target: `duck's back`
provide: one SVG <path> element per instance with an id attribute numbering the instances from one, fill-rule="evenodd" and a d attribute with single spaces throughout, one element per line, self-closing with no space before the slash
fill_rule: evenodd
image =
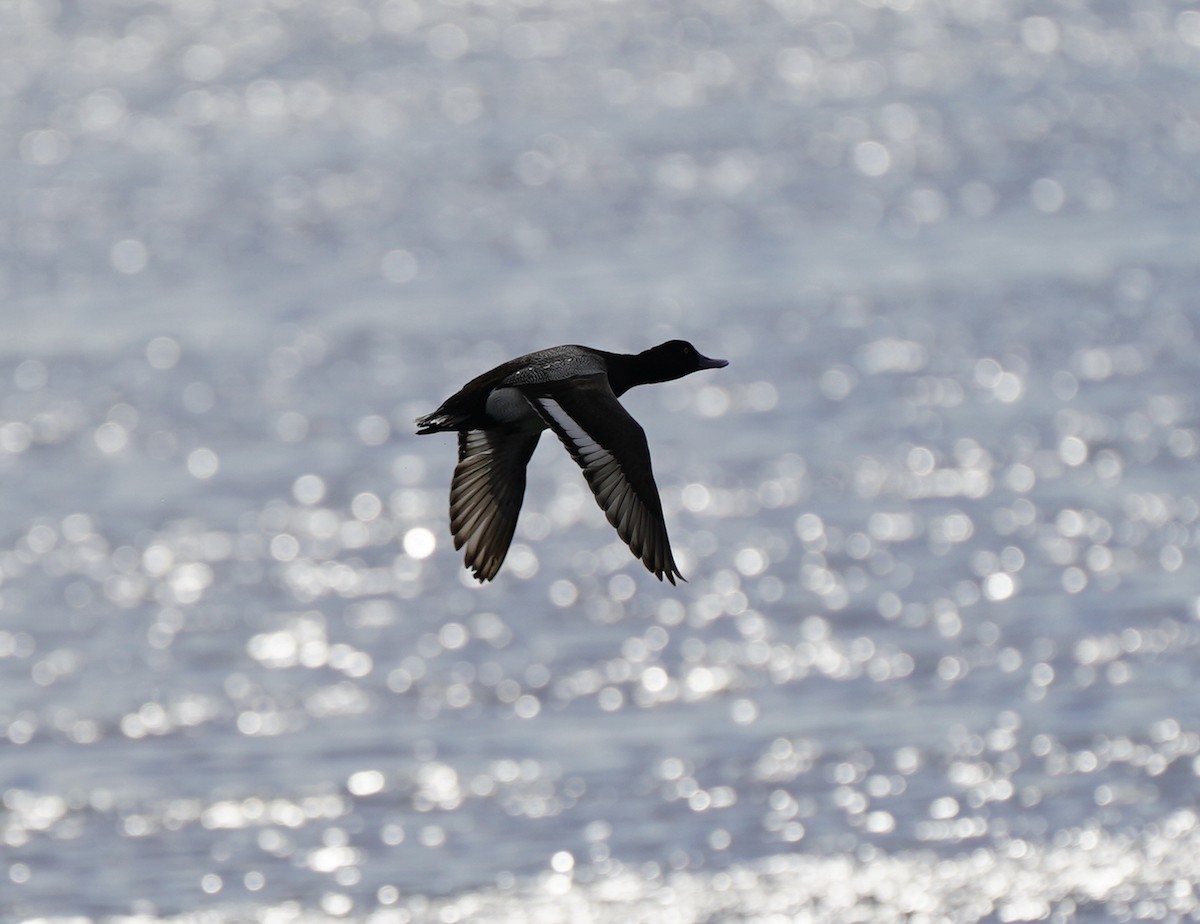
<path id="1" fill-rule="evenodd" d="M 510 361 L 497 368 L 506 372 L 497 384 L 501 386 L 522 387 L 560 381 L 576 377 L 606 373 L 607 368 L 604 353 L 578 345 L 562 345 L 534 352 Z"/>
<path id="2" fill-rule="evenodd" d="M 495 422 L 488 419 L 489 401 L 498 389 L 530 387 L 579 377 L 605 373 L 606 367 L 605 353 L 576 345 L 563 345 L 537 351 L 514 358 L 474 378 L 448 399 L 432 414 L 418 421 L 422 428 L 417 432 L 426 433 L 449 429 L 482 429 Z"/>

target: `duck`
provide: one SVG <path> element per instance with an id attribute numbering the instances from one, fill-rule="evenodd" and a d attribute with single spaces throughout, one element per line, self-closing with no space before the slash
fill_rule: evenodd
<path id="1" fill-rule="evenodd" d="M 728 360 L 705 357 L 688 341 L 674 339 L 635 354 L 616 353 L 579 345 L 559 345 L 513 358 L 474 378 L 431 413 L 416 419 L 418 436 L 452 431 L 458 433 L 458 459 L 451 481 L 449 503 L 450 528 L 456 550 L 465 549 L 464 565 L 481 584 L 496 577 L 509 549 L 525 494 L 527 466 L 544 430 L 551 430 L 578 464 L 600 508 L 635 557 L 660 581 L 685 580 L 673 559 L 645 431 L 617 399 L 638 385 L 666 382 L 700 371 L 725 367 Z"/>

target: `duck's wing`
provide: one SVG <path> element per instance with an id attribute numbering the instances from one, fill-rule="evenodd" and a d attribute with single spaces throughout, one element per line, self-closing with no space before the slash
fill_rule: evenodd
<path id="1" fill-rule="evenodd" d="M 459 431 L 459 459 L 452 479 L 450 495 L 450 524 L 456 550 L 466 547 L 465 564 L 481 583 L 494 578 L 506 555 L 512 540 L 526 485 L 526 468 L 542 431 L 509 433 L 494 429 Z"/>
<path id="2" fill-rule="evenodd" d="M 629 548 L 656 577 L 675 583 L 676 577 L 683 579 L 672 556 L 657 485 L 653 477 L 650 455 L 644 430 L 615 397 L 604 373 L 522 388 L 522 392 L 578 463 L 598 503 Z"/>

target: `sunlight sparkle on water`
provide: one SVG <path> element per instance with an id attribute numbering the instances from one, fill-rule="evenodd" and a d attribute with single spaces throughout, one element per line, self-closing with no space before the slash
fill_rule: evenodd
<path id="1" fill-rule="evenodd" d="M 6 907 L 22 920 L 317 922 L 812 920 L 817 923 L 1195 918 L 1200 731 L 1185 704 L 1198 679 L 1197 531 L 1194 277 L 1187 250 L 1200 174 L 1200 124 L 1187 104 L 1200 66 L 1200 16 L 1180 4 L 1021 6 L 842 2 L 647 9 L 627 4 L 292 3 L 259 5 L 17 4 L 0 16 L 13 48 L 2 72 L 17 183 L 6 203 L 0 469 L 10 486 L 0 547 L 0 733 L 10 760 L 0 793 Z M 613 533 L 574 464 L 548 434 L 533 460 L 515 543 L 497 580 L 481 587 L 463 568 L 446 526 L 454 437 L 414 437 L 411 422 L 484 368 L 553 341 L 633 350 L 679 335 L 732 361 L 728 369 L 633 392 L 626 403 L 645 430 L 683 585 L 657 583 Z M 123 859 L 96 878 L 96 857 L 115 848 Z"/>

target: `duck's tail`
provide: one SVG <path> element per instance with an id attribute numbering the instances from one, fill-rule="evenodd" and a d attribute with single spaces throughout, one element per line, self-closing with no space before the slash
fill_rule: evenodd
<path id="1" fill-rule="evenodd" d="M 466 421 L 462 416 L 440 410 L 419 418 L 415 421 L 418 427 L 417 434 L 424 435 L 433 433 L 454 431 L 462 429 Z"/>

